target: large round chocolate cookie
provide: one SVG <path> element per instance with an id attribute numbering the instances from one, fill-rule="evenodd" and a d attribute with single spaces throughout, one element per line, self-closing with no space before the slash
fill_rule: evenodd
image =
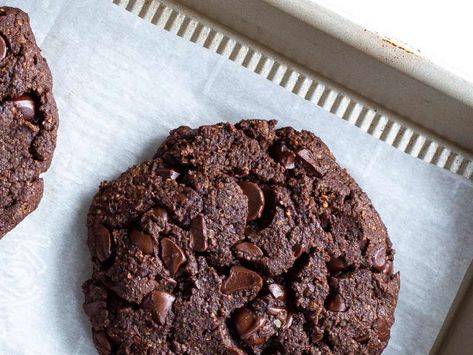
<path id="1" fill-rule="evenodd" d="M 43 192 L 43 182 L 39 175 L 47 170 L 50 164 L 55 146 L 58 121 L 56 104 L 52 95 L 52 81 L 50 71 L 36 44 L 34 36 L 29 25 L 28 15 L 18 9 L 7 7 L 0 7 L 0 238 L 9 231 L 38 206 Z"/>
<path id="2" fill-rule="evenodd" d="M 380 354 L 388 342 L 399 289 L 399 274 L 393 274 L 393 250 L 384 225 L 368 199 L 349 175 L 339 167 L 327 147 L 312 133 L 289 128 L 275 129 L 275 121 L 247 120 L 234 125 L 225 123 L 192 129 L 181 127 L 173 131 L 159 149 L 154 159 L 131 168 L 115 181 L 103 183 L 93 201 L 88 218 L 89 237 L 88 242 L 94 264 L 93 276 L 84 285 L 85 311 L 92 321 L 94 343 L 100 354 Z"/>

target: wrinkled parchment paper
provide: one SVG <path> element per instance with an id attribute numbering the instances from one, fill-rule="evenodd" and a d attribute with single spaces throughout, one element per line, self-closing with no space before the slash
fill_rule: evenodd
<path id="1" fill-rule="evenodd" d="M 373 201 L 388 229 L 397 252 L 395 267 L 401 271 L 401 290 L 392 337 L 386 354 L 425 354 L 430 350 L 473 255 L 473 184 L 462 178 L 420 161 L 396 150 L 272 83 L 215 54 L 161 30 L 105 0 L 11 0 L 0 3 L 21 7 L 30 13 L 33 29 L 54 74 L 55 93 L 61 119 L 55 160 L 45 177 L 45 193 L 40 207 L 4 239 L 0 241 L 0 354 L 95 354 L 88 323 L 81 307 L 83 297 L 80 287 L 90 274 L 91 266 L 86 248 L 85 220 L 88 207 L 100 181 L 114 178 L 131 165 L 149 158 L 170 129 L 183 124 L 194 126 L 225 120 L 234 121 L 248 117 L 279 118 L 279 124 L 312 130 L 328 144 L 342 166 L 346 167 Z"/>

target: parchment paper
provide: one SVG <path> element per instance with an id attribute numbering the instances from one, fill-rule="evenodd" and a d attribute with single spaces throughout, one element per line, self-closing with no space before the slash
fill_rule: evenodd
<path id="1" fill-rule="evenodd" d="M 80 287 L 92 272 L 86 245 L 85 219 L 88 207 L 100 181 L 113 179 L 130 166 L 151 157 L 157 146 L 170 129 L 183 124 L 194 126 L 225 120 L 234 121 L 248 117 L 278 118 L 280 124 L 314 131 L 330 146 L 342 166 L 346 167 L 373 201 L 388 229 L 397 252 L 395 267 L 401 271 L 401 290 L 391 342 L 385 354 L 426 354 L 432 346 L 464 274 L 473 257 L 473 184 L 460 177 L 415 159 L 380 142 L 350 125 L 266 80 L 217 55 L 161 30 L 105 0 L 13 0 L 0 3 L 19 6 L 30 13 L 33 29 L 54 74 L 55 95 L 60 111 L 59 137 L 54 162 L 45 177 L 45 193 L 40 207 L 0 242 L 0 354 L 94 354 L 88 322 L 81 308 L 83 297 Z"/>

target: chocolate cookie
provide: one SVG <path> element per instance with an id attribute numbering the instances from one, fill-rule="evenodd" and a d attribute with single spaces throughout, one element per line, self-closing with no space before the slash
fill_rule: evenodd
<path id="1" fill-rule="evenodd" d="M 224 123 L 192 129 L 184 126 L 174 130 L 161 146 L 153 160 L 132 167 L 115 181 L 103 183 L 93 201 L 88 217 L 88 243 L 94 265 L 92 278 L 84 284 L 85 301 L 84 308 L 92 323 L 94 342 L 100 354 L 380 354 L 388 342 L 399 289 L 399 273 L 393 274 L 393 250 L 385 228 L 369 200 L 345 170 L 341 169 L 326 146 L 313 133 L 286 128 L 275 129 L 276 121 L 248 120 L 235 125 Z"/>
<path id="2" fill-rule="evenodd" d="M 55 146 L 58 121 L 56 104 L 52 95 L 52 81 L 50 71 L 36 44 L 35 39 L 30 27 L 28 15 L 17 8 L 0 7 L 0 170 L 0 238 L 8 232 L 37 207 L 42 196 L 43 182 L 39 175 L 47 170 L 50 164 Z"/>

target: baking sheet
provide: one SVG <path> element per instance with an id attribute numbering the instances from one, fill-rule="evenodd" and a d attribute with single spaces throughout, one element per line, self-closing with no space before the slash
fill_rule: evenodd
<path id="1" fill-rule="evenodd" d="M 83 300 L 80 285 L 90 276 L 91 266 L 85 243 L 86 237 L 85 220 L 88 207 L 100 181 L 114 178 L 131 165 L 149 158 L 170 129 L 183 124 L 193 126 L 225 120 L 234 121 L 248 117 L 279 118 L 279 124 L 313 131 L 323 139 L 371 198 L 387 227 L 397 251 L 395 267 L 401 271 L 401 290 L 391 342 L 384 354 L 425 354 L 430 350 L 466 270 L 473 258 L 473 184 L 465 179 L 405 155 L 298 97 L 221 57 L 157 28 L 104 0 L 45 0 L 39 1 L 9 0 L 0 3 L 21 7 L 31 14 L 33 28 L 54 75 L 55 91 L 61 118 L 58 143 L 54 161 L 45 177 L 45 194 L 39 209 L 0 242 L 0 354 L 95 354 L 88 323 L 81 307 Z"/>

